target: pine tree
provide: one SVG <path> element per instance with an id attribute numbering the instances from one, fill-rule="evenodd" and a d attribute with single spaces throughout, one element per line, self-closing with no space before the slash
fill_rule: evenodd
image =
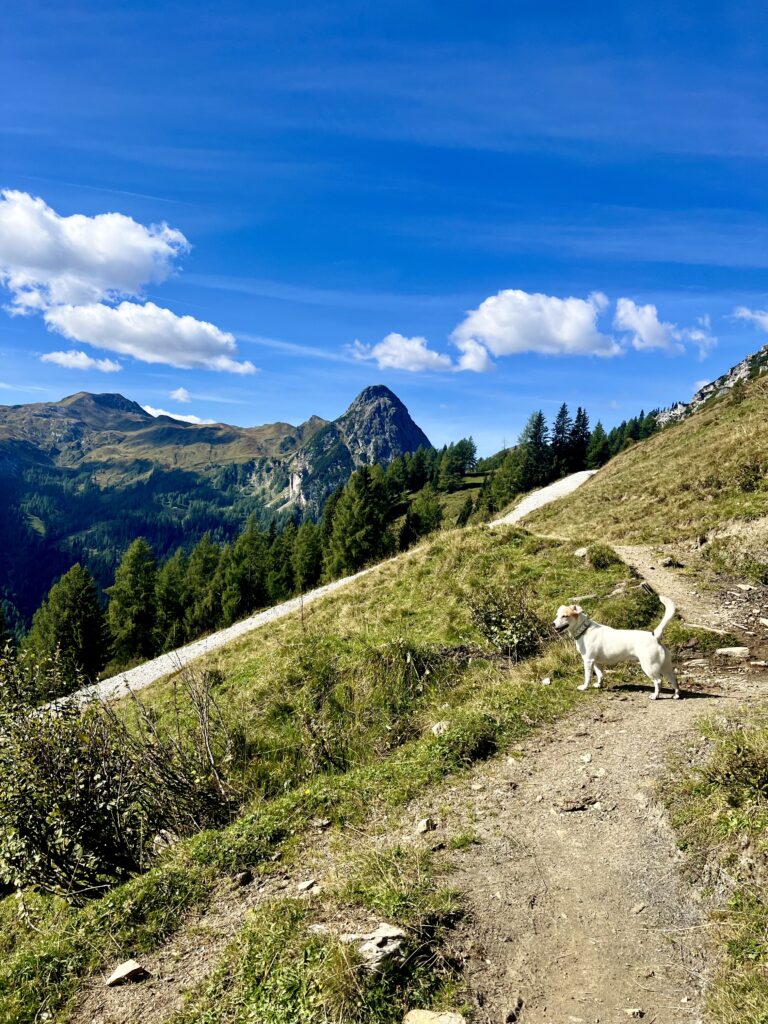
<path id="1" fill-rule="evenodd" d="M 427 484 L 415 497 L 412 503 L 411 509 L 417 532 L 418 537 L 426 536 L 439 528 L 442 522 L 443 510 L 433 486 Z"/>
<path id="2" fill-rule="evenodd" d="M 277 604 L 291 597 L 295 592 L 296 587 L 294 575 L 292 554 L 297 532 L 296 523 L 290 522 L 275 538 L 270 548 L 268 559 L 268 572 L 267 583 L 270 604 Z"/>
<path id="3" fill-rule="evenodd" d="M 157 650 L 162 651 L 172 650 L 184 643 L 185 635 L 184 618 L 187 601 L 186 576 L 188 567 L 188 558 L 183 548 L 178 548 L 174 553 L 158 570 L 156 581 L 156 598 L 157 614 L 155 632 L 155 641 Z"/>
<path id="4" fill-rule="evenodd" d="M 315 587 L 319 581 L 322 571 L 322 552 L 320 530 L 311 520 L 306 520 L 299 528 L 293 545 L 292 560 L 296 588 L 299 593 L 303 593 Z"/>
<path id="5" fill-rule="evenodd" d="M 193 639 L 213 631 L 219 623 L 222 616 L 220 598 L 217 604 L 214 582 L 221 555 L 220 548 L 212 541 L 210 533 L 206 532 L 190 554 L 185 579 L 186 605 L 184 616 L 184 628 L 187 639 Z"/>
<path id="6" fill-rule="evenodd" d="M 513 497 L 527 489 L 524 483 L 523 477 L 527 456 L 525 445 L 520 445 L 507 451 L 500 466 L 491 478 L 490 487 L 496 509 L 501 508 L 510 502 Z"/>
<path id="7" fill-rule="evenodd" d="M 324 555 L 324 572 L 330 578 L 336 578 L 359 570 L 366 564 L 391 553 L 394 544 L 386 523 L 389 509 L 384 488 L 370 468 L 364 465 L 351 476 L 336 506 L 331 536 Z"/>
<path id="8" fill-rule="evenodd" d="M 522 450 L 520 485 L 522 491 L 540 487 L 549 482 L 551 478 L 551 456 L 548 431 L 544 415 L 540 410 L 531 415 L 519 439 L 519 446 Z"/>
<path id="9" fill-rule="evenodd" d="M 455 444 L 445 448 L 441 455 L 435 486 L 437 490 L 450 493 L 460 488 L 463 482 L 464 468 L 466 456 Z"/>
<path id="10" fill-rule="evenodd" d="M 599 420 L 591 434 L 586 455 L 586 466 L 590 469 L 598 469 L 608 461 L 611 455 L 608 438 L 600 421 Z"/>
<path id="11" fill-rule="evenodd" d="M 231 556 L 225 568 L 222 598 L 222 616 L 225 623 L 230 624 L 260 608 L 264 607 L 270 602 L 267 583 L 268 565 L 268 548 L 266 535 L 259 530 L 254 518 L 251 518 L 243 531 L 232 545 Z"/>
<path id="12" fill-rule="evenodd" d="M 77 563 L 54 584 L 33 618 L 31 628 L 23 645 L 40 659 L 54 658 L 58 649 L 66 672 L 80 673 L 94 680 L 107 661 L 108 647 L 105 618 L 95 582 L 87 570 Z"/>
<path id="13" fill-rule="evenodd" d="M 464 476 L 474 471 L 477 466 L 477 449 L 475 443 L 471 436 L 458 441 L 454 446 L 456 453 L 461 465 L 461 472 Z"/>
<path id="14" fill-rule="evenodd" d="M 150 658 L 156 651 L 155 629 L 156 613 L 156 564 L 151 548 L 144 538 L 137 538 L 129 547 L 116 571 L 114 585 L 106 590 L 110 597 L 107 614 L 110 632 L 112 636 L 114 655 L 119 662 L 124 663 L 139 658 Z"/>
<path id="15" fill-rule="evenodd" d="M 569 471 L 571 439 L 574 424 L 568 410 L 567 404 L 563 403 L 558 412 L 553 425 L 550 447 L 551 453 L 551 473 L 554 478 L 559 478 L 566 475 Z"/>
<path id="16" fill-rule="evenodd" d="M 587 451 L 590 439 L 589 419 L 585 409 L 578 407 L 569 439 L 567 473 L 580 472 L 586 468 Z"/>

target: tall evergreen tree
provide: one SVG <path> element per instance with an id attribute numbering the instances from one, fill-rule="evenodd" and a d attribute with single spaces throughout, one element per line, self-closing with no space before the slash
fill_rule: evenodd
<path id="1" fill-rule="evenodd" d="M 568 473 L 570 461 L 571 437 L 574 425 L 566 403 L 563 403 L 558 412 L 553 425 L 550 444 L 551 458 L 551 473 L 554 478 L 560 478 Z"/>
<path id="2" fill-rule="evenodd" d="M 253 516 L 232 546 L 230 559 L 225 567 L 222 601 L 222 616 L 225 623 L 230 624 L 258 609 L 266 606 L 269 602 L 267 579 L 269 568 L 268 560 L 269 552 L 266 536 L 259 529 Z"/>
<path id="3" fill-rule="evenodd" d="M 193 549 L 189 557 L 185 579 L 185 588 L 186 604 L 184 619 L 185 635 L 189 640 L 213 631 L 222 619 L 221 598 L 217 599 L 214 584 L 222 550 L 212 541 L 211 535 L 207 531 Z"/>
<path id="4" fill-rule="evenodd" d="M 96 585 L 88 570 L 77 563 L 55 583 L 34 616 L 31 628 L 24 645 L 39 658 L 52 658 L 59 650 L 65 667 L 74 674 L 80 672 L 94 680 L 108 659 L 108 641 L 105 618 Z"/>
<path id="5" fill-rule="evenodd" d="M 568 449 L 567 472 L 571 473 L 581 471 L 586 468 L 587 451 L 590 439 L 589 420 L 586 410 L 579 406 L 575 416 L 569 439 Z"/>
<path id="6" fill-rule="evenodd" d="M 115 573 L 115 583 L 106 591 L 110 596 L 107 617 L 112 640 L 114 656 L 123 663 L 139 658 L 149 658 L 156 652 L 155 624 L 156 620 L 156 563 L 151 548 L 144 538 L 137 538 L 129 547 Z"/>
<path id="7" fill-rule="evenodd" d="M 608 437 L 600 421 L 599 420 L 591 434 L 586 455 L 586 466 L 590 469 L 598 469 L 608 461 L 611 455 Z"/>
<path id="8" fill-rule="evenodd" d="M 460 488 L 462 484 L 466 459 L 466 454 L 455 445 L 451 445 L 442 451 L 435 485 L 436 489 L 442 491 L 450 493 Z"/>
<path id="9" fill-rule="evenodd" d="M 172 650 L 182 644 L 185 639 L 184 617 L 187 603 L 186 577 L 188 566 L 188 558 L 183 548 L 178 548 L 174 553 L 158 570 L 156 581 L 156 598 L 157 614 L 155 632 L 157 650 L 162 651 Z"/>
<path id="10" fill-rule="evenodd" d="M 292 558 L 293 570 L 296 588 L 301 594 L 311 589 L 319 582 L 322 572 L 322 552 L 320 530 L 311 520 L 306 520 L 299 528 L 293 545 Z"/>
<path id="11" fill-rule="evenodd" d="M 293 549 L 297 533 L 295 523 L 291 522 L 275 538 L 270 548 L 268 560 L 269 565 L 267 581 L 270 605 L 279 603 L 291 597 L 295 592 L 296 586 L 293 565 Z"/>
<path id="12" fill-rule="evenodd" d="M 411 511 L 418 537 L 426 536 L 439 528 L 442 522 L 443 510 L 433 487 L 428 484 L 414 497 L 411 507 Z"/>
<path id="13" fill-rule="evenodd" d="M 366 564 L 392 552 L 393 541 L 386 524 L 388 509 L 384 487 L 370 468 L 364 465 L 351 476 L 336 506 L 330 540 L 324 555 L 324 571 L 329 578 L 336 578 L 359 570 Z"/>
<path id="14" fill-rule="evenodd" d="M 551 480 L 551 458 L 548 429 L 544 415 L 540 410 L 531 415 L 519 439 L 519 446 L 522 450 L 521 455 L 521 467 L 520 482 L 521 490 L 525 491 L 543 486 Z"/>

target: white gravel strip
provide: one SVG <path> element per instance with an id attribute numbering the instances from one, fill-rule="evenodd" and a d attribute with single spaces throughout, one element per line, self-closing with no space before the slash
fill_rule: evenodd
<path id="1" fill-rule="evenodd" d="M 328 594 L 369 573 L 374 566 L 347 577 L 336 580 L 300 596 L 260 612 L 231 626 L 139 665 L 118 675 L 87 686 L 78 691 L 76 695 L 85 700 L 94 698 L 107 699 L 122 697 L 131 691 L 140 690 L 172 672 L 177 671 L 191 661 L 213 651 L 254 630 L 294 612 Z"/>
<path id="2" fill-rule="evenodd" d="M 557 481 L 530 494 L 524 498 L 505 516 L 489 523 L 490 527 L 515 523 L 537 509 L 559 498 L 571 493 L 594 474 L 597 470 L 587 470 L 578 472 Z"/>
<path id="3" fill-rule="evenodd" d="M 95 698 L 112 699 L 126 695 L 130 691 L 138 691 L 198 658 L 222 647 L 234 640 L 278 619 L 282 618 L 361 577 L 372 571 L 373 566 L 353 575 L 339 579 L 286 602 L 260 612 L 225 629 L 155 658 L 127 671 L 83 688 L 71 696 L 86 700 Z M 490 523 L 491 527 L 517 522 L 530 512 L 573 491 L 592 475 L 594 471 L 584 471 L 567 477 L 537 491 L 525 498 L 507 515 Z M 414 554 L 414 548 L 407 554 Z"/>

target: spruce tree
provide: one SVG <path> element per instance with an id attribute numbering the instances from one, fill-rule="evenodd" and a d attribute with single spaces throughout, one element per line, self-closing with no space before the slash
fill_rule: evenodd
<path id="1" fill-rule="evenodd" d="M 186 607 L 184 617 L 185 634 L 187 639 L 194 639 L 214 630 L 222 617 L 220 596 L 217 602 L 214 583 L 221 555 L 220 549 L 212 540 L 210 533 L 206 532 L 190 554 L 185 579 Z"/>
<path id="2" fill-rule="evenodd" d="M 232 546 L 230 558 L 225 568 L 222 602 L 222 611 L 223 621 L 228 625 L 267 605 L 269 601 L 267 582 L 268 567 L 268 548 L 266 535 L 259 530 L 253 516 Z"/>
<path id="3" fill-rule="evenodd" d="M 119 662 L 124 663 L 139 658 L 150 658 L 156 651 L 155 625 L 156 621 L 156 563 L 151 548 L 144 538 L 137 538 L 129 547 L 115 573 L 115 583 L 106 591 L 110 596 L 107 615 L 110 632 L 112 636 L 113 654 Z"/>
<path id="4" fill-rule="evenodd" d="M 611 456 L 608 438 L 600 421 L 599 420 L 591 434 L 586 455 L 586 466 L 590 469 L 598 469 L 608 461 Z"/>
<path id="5" fill-rule="evenodd" d="M 569 472 L 570 458 L 571 438 L 574 425 L 566 403 L 562 403 L 555 419 L 552 430 L 550 447 L 551 453 L 551 473 L 554 478 L 559 478 L 564 476 Z"/>
<path id="6" fill-rule="evenodd" d="M 285 527 L 275 538 L 270 548 L 268 559 L 269 567 L 267 581 L 270 604 L 274 605 L 291 597 L 295 592 L 296 586 L 293 567 L 293 549 L 297 533 L 296 523 L 290 522 Z"/>
<path id="7" fill-rule="evenodd" d="M 417 536 L 421 537 L 430 534 L 439 528 L 442 522 L 443 514 L 443 509 L 433 487 L 428 484 L 415 496 L 412 503 L 411 512 L 416 525 Z"/>
<path id="8" fill-rule="evenodd" d="M 368 563 L 391 553 L 394 544 L 386 523 L 389 509 L 384 488 L 371 468 L 363 466 L 351 476 L 336 506 L 330 540 L 324 555 L 324 572 L 330 579 L 355 572 Z"/>
<path id="9" fill-rule="evenodd" d="M 33 618 L 31 628 L 23 645 L 40 659 L 53 658 L 59 650 L 65 670 L 73 675 L 79 673 L 94 680 L 107 661 L 108 647 L 105 618 L 96 585 L 88 570 L 77 563 L 54 584 Z"/>
<path id="10" fill-rule="evenodd" d="M 437 490 L 450 493 L 460 488 L 463 482 L 464 468 L 466 457 L 456 445 L 451 445 L 442 451 L 435 486 Z"/>
<path id="11" fill-rule="evenodd" d="M 578 407 L 570 435 L 568 448 L 567 473 L 583 471 L 586 467 L 587 451 L 590 439 L 589 419 L 585 409 Z"/>
<path id="12" fill-rule="evenodd" d="M 299 528 L 293 545 L 292 562 L 296 589 L 299 593 L 303 593 L 315 587 L 319 581 L 322 571 L 322 552 L 320 530 L 311 520 L 306 520 Z"/>
<path id="13" fill-rule="evenodd" d="M 531 415 L 519 439 L 519 446 L 522 450 L 521 455 L 521 467 L 520 482 L 521 490 L 525 491 L 540 487 L 548 483 L 551 479 L 551 454 L 549 444 L 549 436 L 545 418 L 540 410 Z"/>
<path id="14" fill-rule="evenodd" d="M 186 577 L 188 565 L 188 558 L 184 549 L 180 548 L 158 569 L 156 583 L 156 597 L 157 615 L 155 633 L 157 651 L 170 651 L 181 645 L 185 638 L 184 618 L 187 602 Z"/>

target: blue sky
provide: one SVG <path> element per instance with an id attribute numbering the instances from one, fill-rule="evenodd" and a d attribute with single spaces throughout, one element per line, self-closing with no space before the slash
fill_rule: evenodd
<path id="1" fill-rule="evenodd" d="M 383 382 L 397 392 L 436 444 L 472 433 L 486 454 L 515 438 L 531 409 L 581 404 L 608 425 L 643 408 L 668 405 L 767 342 L 768 106 L 764 6 L 758 3 L 341 3 L 120 3 L 31 3 L 6 8 L 0 50 L 0 269 L 4 309 L 0 314 L 0 403 L 52 400 L 79 390 L 118 391 L 156 410 L 243 424 L 337 416 L 365 384 Z"/>

